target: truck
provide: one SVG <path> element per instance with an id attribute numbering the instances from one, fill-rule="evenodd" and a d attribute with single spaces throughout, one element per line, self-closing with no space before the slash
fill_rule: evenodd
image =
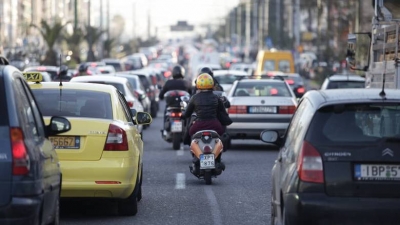
<path id="1" fill-rule="evenodd" d="M 371 32 L 364 32 L 349 34 L 348 40 L 346 60 L 351 69 L 357 71 L 364 71 L 366 80 L 365 87 L 368 88 L 375 88 L 400 89 L 400 69 L 398 66 L 400 62 L 400 41 L 399 37 L 400 33 L 400 0 L 372 0 L 372 4 L 374 8 L 374 16 L 372 20 L 372 27 Z M 360 35 L 366 35 L 369 37 L 367 65 L 361 65 L 359 59 L 362 54 L 359 54 L 362 49 L 357 42 Z"/>

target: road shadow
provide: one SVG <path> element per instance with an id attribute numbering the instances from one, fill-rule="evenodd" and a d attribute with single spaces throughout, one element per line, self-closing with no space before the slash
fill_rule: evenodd
<path id="1" fill-rule="evenodd" d="M 231 147 L 227 150 L 230 151 L 244 151 L 248 150 L 255 151 L 277 151 L 280 149 L 275 145 L 269 144 L 261 142 L 262 141 L 248 140 L 232 140 L 231 145 Z"/>

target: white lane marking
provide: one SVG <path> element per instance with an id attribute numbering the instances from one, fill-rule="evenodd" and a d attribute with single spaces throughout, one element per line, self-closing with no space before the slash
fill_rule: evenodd
<path id="1" fill-rule="evenodd" d="M 209 202 L 211 214 L 212 214 L 214 225 L 222 225 L 223 223 L 222 224 L 221 212 L 220 212 L 218 203 L 214 193 L 211 187 L 212 186 L 204 186 L 205 192 Z"/>
<path id="2" fill-rule="evenodd" d="M 185 174 L 183 173 L 177 173 L 176 176 L 176 182 L 175 189 L 185 189 L 186 187 L 185 181 L 186 177 L 185 179 Z"/>
<path id="3" fill-rule="evenodd" d="M 180 149 L 176 151 L 177 156 L 183 156 L 184 154 L 184 147 L 182 144 Z"/>

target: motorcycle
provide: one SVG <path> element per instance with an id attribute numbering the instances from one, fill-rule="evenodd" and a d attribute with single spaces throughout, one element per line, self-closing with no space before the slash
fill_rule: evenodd
<path id="1" fill-rule="evenodd" d="M 225 170 L 225 165 L 221 161 L 221 157 L 223 150 L 223 145 L 218 133 L 212 130 L 203 130 L 198 132 L 193 135 L 192 140 L 190 147 L 191 152 L 193 157 L 192 164 L 189 168 L 191 173 L 200 179 L 204 179 L 206 184 L 208 185 L 212 184 L 212 177 L 216 178 L 219 175 Z"/>
<path id="2" fill-rule="evenodd" d="M 221 174 L 225 169 L 225 164 L 221 160 L 222 153 L 224 150 L 223 138 L 216 132 L 212 130 L 202 130 L 194 134 L 190 146 L 190 150 L 192 154 L 192 165 L 189 167 L 192 174 L 200 179 L 204 179 L 206 184 L 208 185 L 212 184 L 212 178 L 215 178 Z M 227 99 L 222 99 L 224 97 L 222 91 L 214 91 L 214 94 L 221 98 L 223 102 Z M 196 120 L 196 114 L 194 113 L 190 121 Z"/>
<path id="3" fill-rule="evenodd" d="M 172 90 L 164 93 L 164 98 L 166 101 L 167 106 L 165 112 L 164 128 L 161 132 L 162 138 L 166 141 L 170 143 L 172 142 L 172 146 L 174 150 L 179 150 L 181 143 L 183 140 L 183 132 L 185 128 L 185 119 L 181 116 L 185 114 L 184 113 L 185 108 L 190 98 L 190 94 L 188 92 L 179 90 Z"/>

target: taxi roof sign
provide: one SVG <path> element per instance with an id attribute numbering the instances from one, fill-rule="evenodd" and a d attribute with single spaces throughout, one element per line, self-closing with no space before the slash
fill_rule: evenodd
<path id="1" fill-rule="evenodd" d="M 25 72 L 24 71 L 23 76 L 26 81 L 33 82 L 41 82 L 43 79 L 42 74 L 39 72 Z"/>

